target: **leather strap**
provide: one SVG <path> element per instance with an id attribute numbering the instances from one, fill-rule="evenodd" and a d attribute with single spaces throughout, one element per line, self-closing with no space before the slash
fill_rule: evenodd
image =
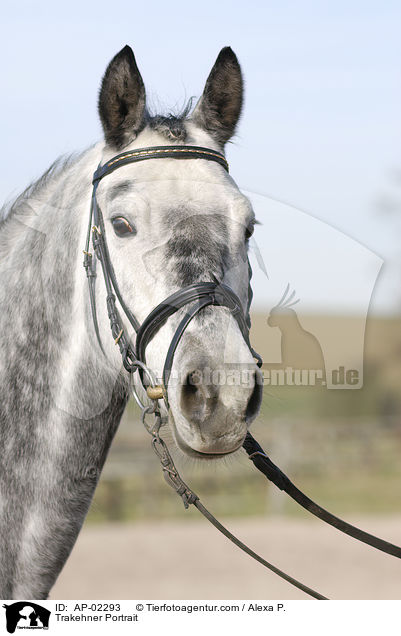
<path id="1" fill-rule="evenodd" d="M 212 304 L 210 297 L 206 297 L 188 311 L 180 322 L 172 339 L 166 356 L 162 377 L 164 387 L 168 386 L 175 352 L 183 334 L 194 317 L 205 307 Z"/>
<path id="2" fill-rule="evenodd" d="M 172 294 L 153 309 L 142 324 L 137 334 L 136 345 L 136 355 L 141 361 L 145 362 L 145 351 L 148 344 L 156 333 L 169 317 L 176 313 L 182 307 L 195 301 L 200 301 L 207 299 L 209 305 L 217 305 L 227 307 L 236 319 L 243 336 L 248 340 L 248 329 L 243 313 L 241 303 L 235 293 L 228 287 L 222 283 L 214 282 L 200 282 L 185 287 Z"/>
<path id="3" fill-rule="evenodd" d="M 93 255 L 90 251 L 90 242 L 92 223 L 93 213 L 91 204 L 90 215 L 85 245 L 85 249 L 83 250 L 84 256 L 83 266 L 84 266 L 88 280 L 88 285 L 91 311 L 96 337 L 103 355 L 105 356 L 105 352 L 103 346 L 100 335 L 97 317 L 95 288 L 96 276 L 96 261 L 93 257 Z"/>
<path id="4" fill-rule="evenodd" d="M 98 167 L 93 176 L 93 183 L 98 182 L 105 176 L 121 166 L 149 159 L 171 158 L 178 159 L 204 159 L 214 161 L 222 165 L 227 172 L 229 171 L 228 163 L 223 154 L 211 149 L 198 146 L 155 146 L 153 147 L 148 147 L 125 152 L 117 155 L 104 164 Z"/>
<path id="5" fill-rule="evenodd" d="M 256 468 L 260 471 L 273 483 L 281 490 L 285 492 L 295 501 L 305 509 L 323 521 L 350 536 L 381 551 L 398 558 L 401 558 L 401 548 L 366 532 L 340 519 L 317 504 L 296 487 L 286 475 L 272 462 L 263 449 L 248 431 L 243 446 Z"/>
<path id="6" fill-rule="evenodd" d="M 302 583 L 290 575 L 281 570 L 258 554 L 234 535 L 209 512 L 201 502 L 199 498 L 192 502 L 191 502 L 211 524 L 215 527 L 235 545 L 262 565 L 293 586 L 317 600 L 330 600 L 318 592 Z"/>

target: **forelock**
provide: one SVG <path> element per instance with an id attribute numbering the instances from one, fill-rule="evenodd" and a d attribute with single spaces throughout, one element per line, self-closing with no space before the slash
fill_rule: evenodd
<path id="1" fill-rule="evenodd" d="M 148 113 L 147 118 L 147 122 L 150 128 L 160 134 L 167 139 L 176 141 L 185 142 L 187 138 L 187 131 L 185 125 L 185 121 L 192 108 L 193 97 L 191 98 L 179 113 L 175 113 L 171 112 L 165 115 Z"/>

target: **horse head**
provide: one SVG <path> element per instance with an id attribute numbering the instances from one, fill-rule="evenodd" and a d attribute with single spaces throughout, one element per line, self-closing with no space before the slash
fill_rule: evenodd
<path id="1" fill-rule="evenodd" d="M 223 166 L 215 162 L 196 159 L 183 161 L 171 157 L 121 166 L 99 183 L 96 197 L 103 213 L 109 253 L 125 302 L 140 323 L 162 300 L 183 287 L 197 283 L 217 281 L 230 287 L 238 297 L 246 314 L 248 306 L 249 274 L 247 246 L 255 221 L 252 207 Z M 241 447 L 249 425 L 256 416 L 261 402 L 260 376 L 251 352 L 236 321 L 226 307 L 204 307 L 185 330 L 174 357 L 169 385 L 169 417 L 177 444 L 186 454 L 210 458 L 233 452 Z M 209 75 L 202 95 L 191 115 L 188 108 L 181 116 L 152 116 L 147 109 L 144 84 L 131 49 L 127 46 L 110 62 L 103 79 L 99 100 L 99 112 L 105 136 L 102 165 L 118 153 L 158 146 L 198 146 L 222 153 L 226 143 L 233 135 L 240 115 L 243 97 L 243 82 L 238 59 L 229 47 L 221 51 Z M 160 378 L 169 345 L 184 311 L 183 309 L 165 321 L 146 348 L 146 363 Z M 115 364 L 122 364 L 103 319 L 101 326 L 106 355 Z"/>

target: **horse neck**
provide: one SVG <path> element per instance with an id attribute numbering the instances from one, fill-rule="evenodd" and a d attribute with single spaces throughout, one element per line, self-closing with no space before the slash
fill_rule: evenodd
<path id="1" fill-rule="evenodd" d="M 10 341 L 30 335 L 32 356 L 23 352 L 24 357 L 31 357 L 31 366 L 43 381 L 42 394 L 49 393 L 47 403 L 79 419 L 87 420 L 101 414 L 109 405 L 119 374 L 112 373 L 102 360 L 100 351 L 91 338 L 91 330 L 86 277 L 82 265 L 82 254 L 89 215 L 91 192 L 91 176 L 100 159 L 100 148 L 96 147 L 89 150 L 32 196 L 22 201 L 9 219 L 7 233 L 14 238 L 7 257 L 7 266 L 13 272 L 6 295 L 10 295 L 13 287 L 18 290 L 16 302 L 10 311 L 15 317 L 8 316 L 18 333 L 11 334 Z M 11 345 L 12 354 L 18 355 Z"/>
<path id="2" fill-rule="evenodd" d="M 0 252 L 0 331 L 0 438 L 3 446 L 0 455 L 0 486 L 1 494 L 0 537 L 5 549 L 0 550 L 0 595 L 4 598 L 45 598 L 71 549 L 82 524 L 126 401 L 124 390 L 97 362 L 101 354 L 90 346 L 86 325 L 87 300 L 86 279 L 82 264 L 85 230 L 88 220 L 90 196 L 90 178 L 97 157 L 90 151 L 81 159 L 33 196 L 22 198 L 0 231 L 0 239 L 6 249 Z"/>

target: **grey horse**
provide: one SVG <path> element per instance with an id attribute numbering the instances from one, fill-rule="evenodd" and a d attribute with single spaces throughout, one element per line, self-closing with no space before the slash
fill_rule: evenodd
<path id="1" fill-rule="evenodd" d="M 127 45 L 110 62 L 102 82 L 98 105 L 105 139 L 76 157 L 58 161 L 3 212 L 0 224 L 1 373 L 0 386 L 0 598 L 46 599 L 73 546 L 85 518 L 109 449 L 129 396 L 129 381 L 109 329 L 104 283 L 98 275 L 96 287 L 99 327 L 105 354 L 101 353 L 92 322 L 86 276 L 82 264 L 94 169 L 120 151 L 159 145 L 198 145 L 222 152 L 234 133 L 242 108 L 243 84 L 239 62 L 230 47 L 222 49 L 210 73 L 202 95 L 192 112 L 188 108 L 182 115 L 152 116 L 147 109 L 144 84 L 131 49 Z M 124 299 L 140 322 L 160 301 L 186 284 L 219 279 L 229 285 L 247 308 L 249 279 L 247 249 L 254 222 L 253 208 L 221 165 L 211 161 L 163 159 L 124 166 L 100 182 L 97 198 L 103 212 L 110 255 Z M 176 354 L 172 371 L 177 379 L 170 391 L 170 425 L 180 451 L 196 457 L 218 458 L 239 449 L 260 405 L 261 390 L 255 363 L 236 322 L 226 308 L 209 306 L 200 313 L 185 333 Z M 159 378 L 173 332 L 180 319 L 180 311 L 162 327 L 147 348 L 147 362 Z M 247 369 L 249 381 L 242 384 L 205 381 L 205 371 Z M 189 380 L 198 372 L 197 383 Z"/>

